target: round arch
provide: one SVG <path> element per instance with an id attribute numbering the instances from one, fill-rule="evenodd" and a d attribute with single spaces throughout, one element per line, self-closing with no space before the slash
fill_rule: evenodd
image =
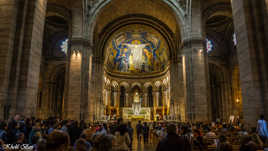
<path id="1" fill-rule="evenodd" d="M 115 1 L 116 0 L 101 0 L 97 2 L 91 10 L 91 18 L 89 24 L 89 35 L 90 43 L 93 47 L 94 43 L 94 37 L 96 29 L 97 21 L 100 18 L 105 17 L 100 15 L 101 11 L 107 6 Z M 158 2 L 161 2 L 166 5 L 166 6 L 173 15 L 173 20 L 175 20 L 176 24 L 179 25 L 179 28 L 182 29 L 186 28 L 186 24 L 185 13 L 181 8 L 180 6 L 175 3 L 171 0 L 158 0 Z M 184 37 L 185 33 L 184 34 L 184 30 L 176 30 L 181 32 L 179 33 L 180 37 Z M 127 14 L 119 14 L 118 17 L 124 16 Z M 121 11 L 116 11 L 119 12 Z M 151 16 L 153 16 L 152 14 Z"/>

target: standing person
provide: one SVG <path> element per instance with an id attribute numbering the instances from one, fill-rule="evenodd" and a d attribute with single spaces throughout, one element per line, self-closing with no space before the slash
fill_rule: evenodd
<path id="1" fill-rule="evenodd" d="M 77 139 L 78 139 L 81 134 L 80 128 L 78 126 L 78 122 L 76 121 L 74 121 L 71 125 L 68 132 L 69 132 L 70 140 L 71 145 L 73 145 Z"/>
<path id="2" fill-rule="evenodd" d="M 69 135 L 66 133 L 62 131 L 58 130 L 55 130 L 49 134 L 47 140 L 46 151 L 68 151 L 69 149 L 70 142 Z"/>
<path id="3" fill-rule="evenodd" d="M 257 129 L 257 131 L 263 142 L 264 143 L 265 143 L 268 137 L 268 133 L 266 121 L 264 119 L 264 115 L 261 115 L 260 118 L 260 120 L 258 120 Z"/>
<path id="4" fill-rule="evenodd" d="M 62 130 L 62 131 L 67 133 L 68 131 L 67 125 L 68 121 L 67 120 L 63 120 L 62 123 L 62 127 L 59 129 Z"/>
<path id="5" fill-rule="evenodd" d="M 2 140 L 5 144 L 7 141 L 7 130 L 6 132 L 7 128 L 7 125 L 3 120 L 0 124 L 0 140 Z"/>
<path id="6" fill-rule="evenodd" d="M 132 149 L 133 135 L 133 129 L 131 125 L 131 122 L 128 122 L 128 127 L 127 125 L 128 132 L 130 139 L 130 143 L 129 148 Z"/>
<path id="7" fill-rule="evenodd" d="M 18 131 L 18 123 L 20 119 L 20 114 L 15 114 L 15 115 L 8 124 L 7 137 L 8 138 L 7 143 L 11 144 L 16 142 L 17 138 L 16 139 L 16 135 Z"/>
<path id="8" fill-rule="evenodd" d="M 148 144 L 149 130 L 149 128 L 146 122 L 144 122 L 143 130 L 142 131 L 144 140 L 144 144 Z"/>
<path id="9" fill-rule="evenodd" d="M 142 130 L 143 126 L 142 125 L 140 120 L 136 126 L 137 138 L 139 142 L 141 138 Z"/>
<path id="10" fill-rule="evenodd" d="M 191 151 L 191 145 L 187 139 L 186 139 L 182 136 L 178 136 L 176 133 L 176 126 L 172 124 L 167 127 L 167 131 L 168 135 L 160 141 L 157 147 L 156 151 L 179 151 L 177 150 L 184 151 Z"/>
<path id="11" fill-rule="evenodd" d="M 41 124 L 38 120 L 38 122 L 36 122 L 31 131 L 29 135 L 29 144 L 35 144 L 33 142 L 33 138 L 37 136 L 36 135 L 37 133 L 41 133 Z"/>
<path id="12" fill-rule="evenodd" d="M 127 126 L 126 124 L 122 124 L 118 127 L 118 131 L 115 132 L 115 140 L 113 146 L 114 144 L 113 149 L 115 151 L 129 151 L 130 139 L 128 133 Z"/>

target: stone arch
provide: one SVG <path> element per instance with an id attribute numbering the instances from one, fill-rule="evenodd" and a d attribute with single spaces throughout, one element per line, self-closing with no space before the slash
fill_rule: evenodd
<path id="1" fill-rule="evenodd" d="M 91 12 L 91 19 L 89 23 L 89 35 L 90 43 L 93 47 L 94 43 L 94 34 L 96 26 L 96 21 L 98 18 L 98 16 L 103 8 L 110 3 L 112 3 L 112 0 L 99 0 L 94 6 L 90 12 Z M 177 23 L 180 27 L 182 29 L 186 28 L 186 23 L 185 14 L 179 5 L 177 5 L 171 0 L 160 0 L 169 7 L 172 11 L 175 16 L 175 19 Z M 180 36 L 183 37 L 184 37 L 185 33 L 183 31 L 185 30 L 181 30 Z"/>
<path id="2" fill-rule="evenodd" d="M 131 84 L 131 89 L 132 89 L 136 86 L 140 88 L 141 90 L 142 88 L 142 84 L 138 82 L 135 82 Z"/>
<path id="3" fill-rule="evenodd" d="M 233 95 L 228 91 L 227 85 L 229 84 L 229 75 L 226 68 L 218 63 L 216 62 L 211 62 L 210 60 L 209 64 L 210 90 L 211 110 L 213 114 L 212 115 L 212 119 L 215 120 L 218 118 L 224 119 L 228 119 L 228 118 L 230 115 L 230 111 L 232 107 L 232 103 L 229 96 Z"/>
<path id="4" fill-rule="evenodd" d="M 65 64 L 59 64 L 51 68 L 51 73 L 48 73 L 48 79 L 47 83 L 43 83 L 48 86 L 43 86 L 43 87 L 48 90 L 44 90 L 44 92 L 48 92 L 44 95 L 40 94 L 40 98 L 38 100 L 39 109 L 45 111 L 46 116 L 53 115 L 60 117 L 62 117 L 63 111 L 64 96 L 65 80 L 65 73 L 66 71 Z"/>
<path id="5" fill-rule="evenodd" d="M 124 81 L 120 83 L 119 86 L 121 87 L 122 86 L 126 88 L 126 90 L 128 90 L 130 86 L 128 82 Z"/>
<path id="6" fill-rule="evenodd" d="M 47 6 L 47 10 L 46 17 L 54 16 L 58 16 L 63 18 L 68 21 L 71 17 L 71 11 L 67 8 L 65 6 L 53 3 L 48 3 Z"/>
<path id="7" fill-rule="evenodd" d="M 232 18 L 232 12 L 231 3 L 228 3 L 224 2 L 222 3 L 216 3 L 209 6 L 204 10 L 202 14 L 203 16 L 203 21 L 205 21 L 211 17 L 215 16 L 219 16 L 219 15 L 223 16 L 227 16 L 231 18 Z"/>
<path id="8" fill-rule="evenodd" d="M 146 82 L 146 84 L 145 82 L 143 86 L 145 90 L 146 92 L 148 88 L 149 87 L 154 85 L 150 82 Z"/>

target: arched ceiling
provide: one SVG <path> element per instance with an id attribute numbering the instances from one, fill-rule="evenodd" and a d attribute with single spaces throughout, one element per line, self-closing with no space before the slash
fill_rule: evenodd
<path id="1" fill-rule="evenodd" d="M 177 33 L 179 30 L 179 25 L 178 27 L 176 16 L 175 18 L 174 13 L 170 7 L 161 0 L 113 0 L 103 8 L 102 9 L 98 15 L 96 21 L 96 26 L 95 33 L 98 35 L 104 28 L 107 24 L 120 17 L 125 16 L 131 14 L 142 14 L 156 18 L 167 25 L 173 33 Z M 178 35 L 180 34 L 175 34 Z"/>
<path id="2" fill-rule="evenodd" d="M 65 58 L 66 54 L 62 51 L 62 43 L 68 38 L 69 26 L 71 19 L 71 13 L 70 8 L 68 8 L 70 5 L 70 1 L 68 0 L 63 1 L 59 0 L 48 0 L 47 8 L 46 13 L 45 27 L 43 47 L 44 50 L 42 55 L 49 59 L 50 58 Z"/>
<path id="3" fill-rule="evenodd" d="M 69 7 L 73 6 L 74 1 L 72 0 L 48 0 L 48 4 L 60 5 L 66 8 L 71 8 Z"/>
<path id="4" fill-rule="evenodd" d="M 207 38 L 208 38 L 213 41 L 214 46 L 214 50 L 208 54 L 211 56 L 224 59 L 225 57 L 229 55 L 231 50 L 233 46 L 233 35 L 234 31 L 232 15 L 231 1 L 229 0 L 207 0 L 203 5 L 203 21 L 205 28 Z"/>

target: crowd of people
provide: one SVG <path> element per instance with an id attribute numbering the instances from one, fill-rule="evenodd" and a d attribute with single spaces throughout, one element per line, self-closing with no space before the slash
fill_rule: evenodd
<path id="1" fill-rule="evenodd" d="M 189 151 L 193 150 L 202 151 L 208 150 L 227 151 L 237 150 L 244 151 L 250 151 L 263 150 L 266 145 L 266 141 L 268 137 L 268 132 L 266 122 L 262 115 L 255 129 L 246 130 L 241 123 L 235 124 L 221 122 L 209 123 L 193 123 L 163 122 L 143 122 L 139 121 L 135 126 L 130 122 L 125 123 L 120 117 L 116 122 L 88 124 L 83 121 L 78 122 L 73 120 L 62 120 L 52 117 L 45 120 L 42 120 L 34 118 L 22 118 L 22 115 L 17 114 L 8 122 L 2 121 L 0 123 L 0 151 L 14 150 L 11 145 L 14 144 L 21 145 L 26 144 L 30 145 L 34 151 L 131 151 L 133 146 L 133 140 L 137 139 L 138 143 L 148 144 L 155 147 L 155 151 Z"/>

